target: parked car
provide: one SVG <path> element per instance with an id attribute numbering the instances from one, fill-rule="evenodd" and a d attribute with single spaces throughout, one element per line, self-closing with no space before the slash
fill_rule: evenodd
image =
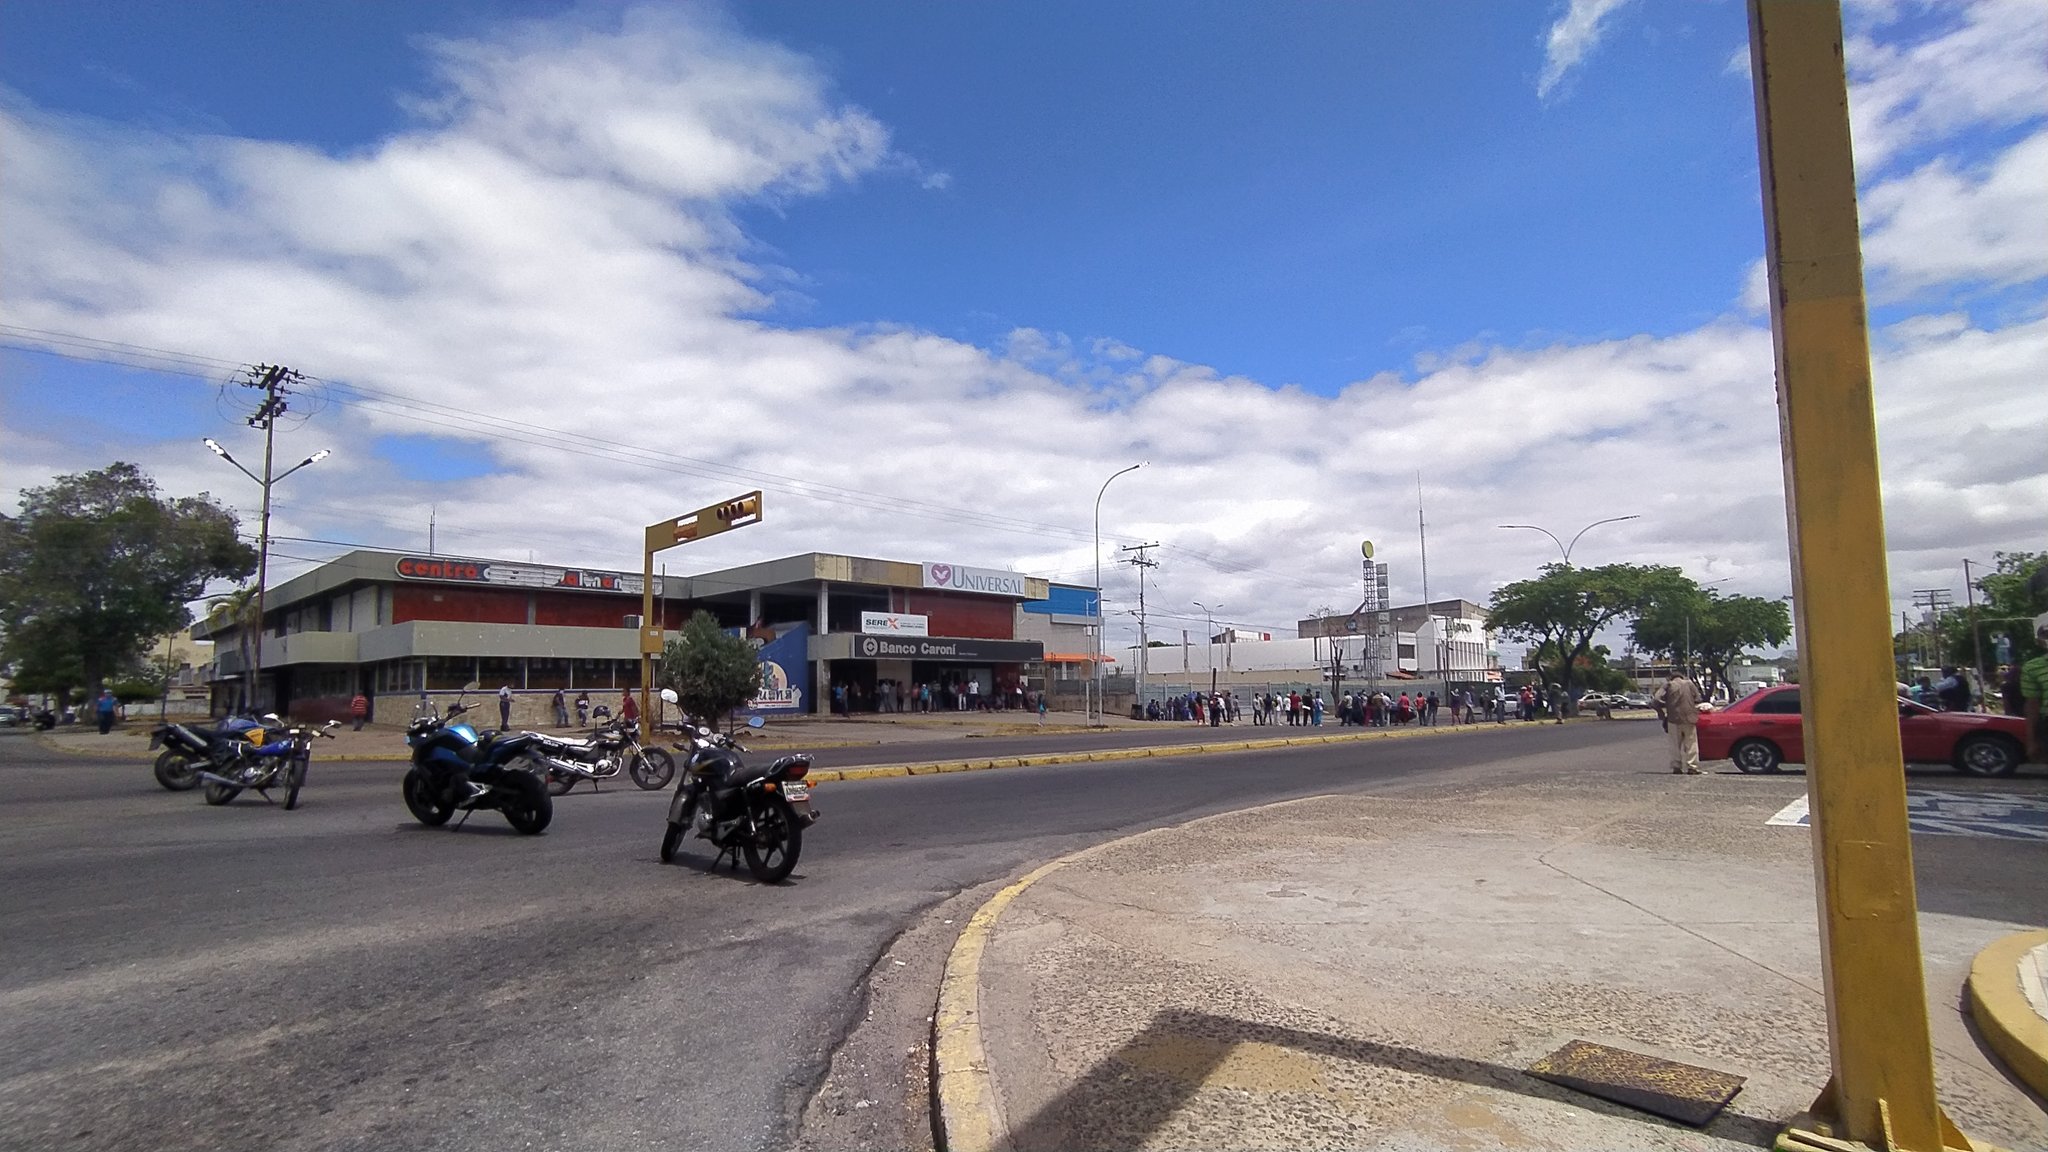
<path id="1" fill-rule="evenodd" d="M 1982 776 L 2010 776 L 2025 759 L 2023 718 L 1970 712 L 1942 712 L 1902 698 L 1897 703 L 1905 762 L 1947 764 L 1966 774 Z M 1719 710 L 1700 715 L 1698 733 L 1701 759 L 1730 759 L 1745 773 L 1776 773 L 1784 763 L 1805 763 L 1799 686 L 1794 685 L 1761 690 Z"/>
<path id="2" fill-rule="evenodd" d="M 25 722 L 25 714 L 22 709 L 11 705 L 0 705 L 0 727 L 15 727 Z"/>
<path id="3" fill-rule="evenodd" d="M 1622 694 L 1623 706 L 1633 708 L 1648 708 L 1653 705 L 1648 694 L 1637 692 Z"/>

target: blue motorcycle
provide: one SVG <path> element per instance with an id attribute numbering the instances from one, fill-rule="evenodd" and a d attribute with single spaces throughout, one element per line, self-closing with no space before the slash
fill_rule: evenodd
<path id="1" fill-rule="evenodd" d="M 486 732 L 480 735 L 471 725 L 454 721 L 469 709 L 459 699 L 442 715 L 424 715 L 413 720 L 407 730 L 407 741 L 412 751 L 412 764 L 402 782 L 403 801 L 414 818 L 427 827 L 444 825 L 460 810 L 464 823 L 471 812 L 490 808 L 500 811 L 515 830 L 528 836 L 543 831 L 552 819 L 552 800 L 546 788 L 547 764 L 531 734 Z"/>
<path id="2" fill-rule="evenodd" d="M 273 713 L 263 718 L 263 727 L 242 730 L 241 752 L 234 763 L 196 772 L 197 779 L 205 784 L 204 797 L 207 805 L 226 805 L 244 790 L 252 790 L 269 800 L 271 787 L 284 789 L 282 807 L 288 811 L 296 808 L 309 771 L 312 741 L 317 737 L 333 738 L 332 729 L 339 726 L 339 721 L 329 721 L 318 727 L 304 724 L 288 725 Z"/>

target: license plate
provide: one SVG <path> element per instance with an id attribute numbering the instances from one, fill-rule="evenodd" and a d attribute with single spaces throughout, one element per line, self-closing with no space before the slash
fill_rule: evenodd
<path id="1" fill-rule="evenodd" d="M 783 793 L 786 799 L 792 802 L 798 802 L 808 800 L 808 785 L 799 783 L 788 783 L 783 786 Z"/>

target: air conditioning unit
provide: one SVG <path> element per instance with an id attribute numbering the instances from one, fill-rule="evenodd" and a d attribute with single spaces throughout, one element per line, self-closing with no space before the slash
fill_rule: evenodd
<path id="1" fill-rule="evenodd" d="M 643 616 L 639 614 L 629 614 L 622 618 L 622 627 L 638 630 L 642 626 L 643 620 Z"/>

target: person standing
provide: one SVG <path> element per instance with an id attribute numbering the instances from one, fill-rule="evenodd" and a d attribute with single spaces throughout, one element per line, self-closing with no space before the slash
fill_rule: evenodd
<path id="1" fill-rule="evenodd" d="M 2028 759 L 2038 762 L 2043 760 L 2044 745 L 2048 745 L 2048 710 L 2044 710 L 2044 700 L 2048 700 L 2048 612 L 2034 619 L 2036 640 L 2045 651 L 2023 663 L 2019 676 L 2019 687 L 2022 704 L 2022 714 L 2026 721 L 2026 740 Z"/>
<path id="2" fill-rule="evenodd" d="M 1428 693 L 1426 706 L 1427 712 L 1427 724 L 1432 727 L 1437 726 L 1439 710 L 1442 703 L 1437 691 L 1433 690 Z"/>
<path id="3" fill-rule="evenodd" d="M 353 723 L 353 730 L 360 733 L 368 716 L 369 702 L 365 694 L 359 691 L 350 700 L 350 713 Z"/>
<path id="4" fill-rule="evenodd" d="M 577 719 L 577 724 L 580 728 L 589 724 L 590 703 L 588 691 L 580 691 L 574 702 Z"/>
<path id="5" fill-rule="evenodd" d="M 95 709 L 98 733 L 105 735 L 110 731 L 114 719 L 116 702 L 110 689 L 103 688 L 95 703 Z"/>
<path id="6" fill-rule="evenodd" d="M 1324 707 L 1320 691 L 1311 693 L 1309 708 L 1312 726 L 1321 727 Z"/>
<path id="7" fill-rule="evenodd" d="M 637 725 L 639 714 L 638 706 L 631 687 L 622 689 L 622 704 L 619 714 L 621 719 L 628 725 Z"/>
<path id="8" fill-rule="evenodd" d="M 510 729 L 509 715 L 512 702 L 512 691 L 508 684 L 502 685 L 498 693 L 498 698 L 501 720 L 500 729 Z"/>
<path id="9" fill-rule="evenodd" d="M 1668 734 L 1672 774 L 1700 774 L 1697 729 L 1701 693 L 1698 686 L 1673 667 L 1668 671 L 1665 683 L 1652 694 L 1652 703 Z"/>
<path id="10" fill-rule="evenodd" d="M 552 706 L 556 728 L 566 728 L 568 724 L 568 709 L 564 690 L 559 688 L 554 691 L 552 699 Z"/>
<path id="11" fill-rule="evenodd" d="M 1562 688 L 1553 683 L 1548 687 L 1548 705 L 1556 725 L 1564 723 L 1568 700 Z"/>

